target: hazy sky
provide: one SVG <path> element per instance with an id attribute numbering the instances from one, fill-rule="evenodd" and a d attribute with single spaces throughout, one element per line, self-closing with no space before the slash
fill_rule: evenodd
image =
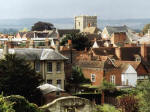
<path id="1" fill-rule="evenodd" d="M 101 19 L 112 19 L 141 18 L 150 18 L 150 0 L 0 0 L 0 19 L 19 18 L 60 18 L 73 17 L 77 15 L 84 15 L 82 14 L 91 15 L 96 15 Z"/>

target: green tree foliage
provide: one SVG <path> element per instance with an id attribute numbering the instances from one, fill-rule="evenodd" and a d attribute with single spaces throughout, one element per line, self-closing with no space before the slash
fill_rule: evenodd
<path id="1" fill-rule="evenodd" d="M 72 73 L 70 77 L 68 78 L 67 82 L 68 82 L 70 86 L 73 86 L 71 87 L 75 89 L 75 91 L 76 93 L 76 89 L 79 88 L 80 85 L 86 83 L 91 83 L 90 79 L 85 78 L 83 73 L 81 69 L 82 68 L 80 68 L 77 66 L 73 66 L 72 69 Z"/>
<path id="2" fill-rule="evenodd" d="M 101 107 L 101 105 L 97 105 L 95 111 L 93 112 L 121 112 L 121 111 L 117 109 L 113 106 L 106 104 L 102 105 Z"/>
<path id="3" fill-rule="evenodd" d="M 60 45 L 64 45 L 67 44 L 68 40 L 72 40 L 72 47 L 75 49 L 81 51 L 79 50 L 84 50 L 86 48 L 90 48 L 91 47 L 91 43 L 86 35 L 85 35 L 81 33 L 75 33 L 71 34 L 67 34 L 66 37 L 63 38 L 60 44 Z"/>
<path id="4" fill-rule="evenodd" d="M 105 90 L 104 91 L 106 90 L 113 91 L 116 89 L 114 84 L 111 83 L 105 80 L 103 80 L 103 81 L 99 87 L 98 89 L 101 91 Z"/>
<path id="5" fill-rule="evenodd" d="M 39 101 L 37 100 L 41 98 L 39 97 L 37 98 L 33 95 L 37 95 L 40 96 L 41 94 L 40 90 L 37 89 L 37 88 L 42 81 L 42 77 L 33 70 L 29 64 L 27 64 L 25 60 L 21 58 L 17 57 L 15 56 L 17 55 L 10 54 L 5 56 L 5 59 L 1 59 L 0 62 L 0 90 L 1 94 L 3 91 L 4 95 L 12 95 L 12 94 L 16 95 L 20 95 L 25 97 L 30 101 Z M 37 99 L 32 99 L 35 98 Z"/>
<path id="6" fill-rule="evenodd" d="M 3 96 L 4 95 L 0 95 L 0 112 L 15 112 L 14 108 L 13 110 L 13 104 L 15 104 L 11 102 L 6 100 Z"/>
<path id="7" fill-rule="evenodd" d="M 145 35 L 148 31 L 149 28 L 150 30 L 150 24 L 146 24 L 143 29 L 142 31 Z"/>
<path id="8" fill-rule="evenodd" d="M 50 30 L 55 29 L 53 24 L 45 22 L 40 22 L 40 21 L 36 23 L 35 22 L 34 27 L 33 25 L 31 30 L 34 31 L 39 31 Z"/>
<path id="9" fill-rule="evenodd" d="M 141 82 L 137 87 L 138 92 L 139 90 L 137 97 L 139 100 L 139 109 L 140 111 L 138 112 L 150 112 L 150 81 L 148 80 Z"/>
<path id="10" fill-rule="evenodd" d="M 28 103 L 30 102 L 28 101 L 23 97 L 18 95 L 13 95 L 5 97 L 4 98 L 1 94 L 0 99 L 0 112 L 41 112 L 43 111 L 39 109 L 38 106 L 32 103 Z"/>

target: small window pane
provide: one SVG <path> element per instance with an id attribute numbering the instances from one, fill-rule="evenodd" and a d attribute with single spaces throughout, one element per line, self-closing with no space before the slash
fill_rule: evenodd
<path id="1" fill-rule="evenodd" d="M 48 62 L 47 65 L 47 70 L 48 72 L 52 72 L 52 62 Z"/>
<path id="2" fill-rule="evenodd" d="M 57 80 L 57 87 L 61 88 L 61 80 Z"/>
<path id="3" fill-rule="evenodd" d="M 52 80 L 50 79 L 48 80 L 47 81 L 48 84 L 52 84 Z"/>
<path id="4" fill-rule="evenodd" d="M 95 76 L 95 74 L 91 74 L 91 82 L 95 82 L 96 81 Z"/>
<path id="5" fill-rule="evenodd" d="M 58 61 L 56 65 L 57 71 L 58 72 L 62 71 L 61 70 L 61 63 L 59 62 Z"/>

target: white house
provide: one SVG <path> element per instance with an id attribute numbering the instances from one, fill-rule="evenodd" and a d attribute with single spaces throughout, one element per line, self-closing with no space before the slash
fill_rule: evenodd
<path id="1" fill-rule="evenodd" d="M 134 86 L 132 87 L 136 86 L 137 78 L 137 73 L 135 69 L 133 68 L 134 67 L 129 64 L 126 65 L 124 65 L 124 67 L 122 68 L 124 68 L 122 72 L 121 77 L 122 85 L 125 86 L 125 85 L 128 86 Z"/>

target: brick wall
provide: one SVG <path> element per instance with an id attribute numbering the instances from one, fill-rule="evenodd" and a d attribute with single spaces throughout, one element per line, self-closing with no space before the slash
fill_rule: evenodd
<path id="1" fill-rule="evenodd" d="M 103 70 L 98 68 L 82 68 L 82 71 L 85 77 L 91 79 L 91 74 L 95 74 L 95 78 L 96 78 L 95 82 L 92 82 L 92 85 L 98 86 L 102 83 L 103 79 Z"/>

